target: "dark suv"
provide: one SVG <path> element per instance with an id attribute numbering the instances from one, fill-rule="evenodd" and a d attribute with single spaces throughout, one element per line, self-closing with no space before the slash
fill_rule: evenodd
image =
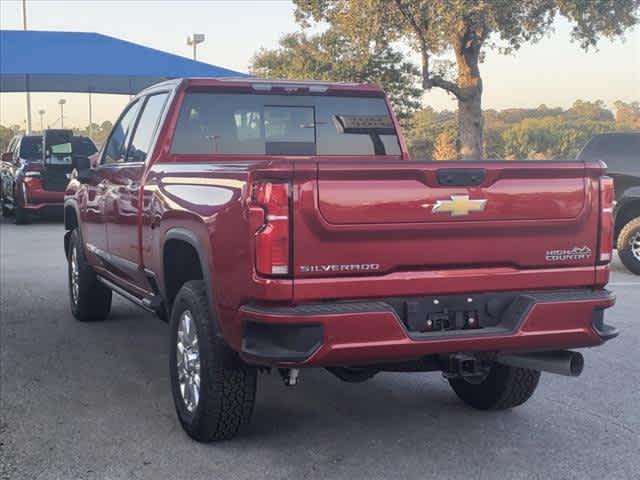
<path id="1" fill-rule="evenodd" d="M 45 151 L 43 135 L 26 135 L 14 137 L 10 143 L 8 151 L 3 154 L 0 169 L 1 180 L 0 189 L 0 204 L 4 217 L 14 213 L 15 224 L 26 224 L 29 220 L 29 215 L 49 211 L 62 211 L 65 189 L 68 182 L 67 176 L 73 168 L 73 157 L 89 157 L 98 151 L 90 137 L 74 136 L 71 130 L 47 130 L 44 135 L 50 137 L 66 132 L 70 141 L 71 154 L 63 155 L 51 154 L 47 156 Z"/>
<path id="2" fill-rule="evenodd" d="M 608 174 L 614 178 L 616 203 L 614 208 L 615 220 L 615 241 L 621 261 L 633 273 L 640 275 L 640 132 L 595 134 L 578 155 L 578 160 L 584 161 L 605 160 L 608 166 Z"/>

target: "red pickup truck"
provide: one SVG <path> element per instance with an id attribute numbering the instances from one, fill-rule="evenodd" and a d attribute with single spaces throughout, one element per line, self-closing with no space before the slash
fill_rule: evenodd
<path id="1" fill-rule="evenodd" d="M 123 112 L 97 159 L 78 161 L 64 200 L 71 311 L 79 321 L 102 320 L 109 314 L 113 291 L 169 321 L 171 383 L 177 414 L 186 432 L 199 442 L 231 438 L 252 415 L 257 373 L 277 369 L 287 385 L 294 385 L 303 367 L 324 367 L 344 381 L 361 382 L 381 371 L 441 371 L 461 400 L 478 409 L 504 409 L 522 404 L 533 394 L 542 371 L 579 376 L 584 357 L 568 348 L 598 346 L 619 332 L 604 322 L 603 311 L 614 304 L 614 297 L 606 288 L 612 249 L 612 182 L 601 162 L 410 161 L 396 118 L 382 89 L 372 85 L 241 80 L 184 79 L 155 85 L 136 96 Z"/>

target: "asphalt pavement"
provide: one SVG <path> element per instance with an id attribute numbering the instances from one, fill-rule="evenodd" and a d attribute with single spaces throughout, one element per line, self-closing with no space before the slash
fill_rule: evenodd
<path id="1" fill-rule="evenodd" d="M 87 324 L 76 322 L 69 311 L 61 223 L 46 221 L 18 227 L 3 218 L 0 227 L 0 479 L 295 479 L 509 479 L 638 479 L 640 470 L 640 278 L 627 273 L 616 258 L 611 286 L 618 295 L 617 305 L 607 313 L 607 321 L 621 328 L 622 336 L 601 347 L 584 351 L 586 364 L 582 377 L 570 378 L 544 374 L 534 398 L 520 408 L 504 412 L 477 412 L 461 404 L 438 373 L 380 374 L 362 385 L 345 384 L 324 370 L 303 371 L 297 388 L 285 388 L 277 374 L 261 375 L 253 421 L 237 440 L 208 446 L 195 443 L 184 434 L 175 415 L 169 387 L 167 325 L 116 296 L 111 316 L 106 322 Z"/>

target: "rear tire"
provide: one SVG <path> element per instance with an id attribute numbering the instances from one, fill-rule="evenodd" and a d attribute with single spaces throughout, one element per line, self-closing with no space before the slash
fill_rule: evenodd
<path id="1" fill-rule="evenodd" d="M 0 196 L 0 201 L 1 213 L 4 218 L 9 217 L 11 213 L 11 210 L 7 207 L 6 202 L 4 196 Z"/>
<path id="2" fill-rule="evenodd" d="M 205 281 L 188 281 L 178 292 L 173 307 L 170 322 L 170 377 L 174 402 L 177 414 L 183 428 L 190 437 L 200 442 L 227 440 L 233 438 L 242 426 L 249 423 L 254 408 L 257 376 L 257 369 L 244 363 L 216 332 L 216 315 L 210 311 Z"/>
<path id="3" fill-rule="evenodd" d="M 622 262 L 628 270 L 637 275 L 640 275 L 640 216 L 628 222 L 622 229 L 619 234 L 617 244 L 617 248 L 619 256 Z"/>
<path id="4" fill-rule="evenodd" d="M 468 405 L 474 408 L 482 410 L 500 410 L 512 408 L 523 404 L 532 396 L 538 384 L 540 377 L 539 371 L 507 366 L 495 363 L 491 368 L 489 375 L 481 383 L 472 383 L 462 378 L 449 379 L 449 383 L 459 398 Z"/>
<path id="5" fill-rule="evenodd" d="M 72 313 L 77 320 L 84 322 L 105 320 L 109 316 L 112 300 L 112 291 L 99 282 L 94 271 L 86 260 L 79 232 L 76 228 L 71 234 L 68 255 L 68 279 L 70 303 Z"/>

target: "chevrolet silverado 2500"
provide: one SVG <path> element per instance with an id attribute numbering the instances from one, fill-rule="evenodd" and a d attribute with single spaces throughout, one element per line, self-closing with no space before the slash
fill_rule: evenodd
<path id="1" fill-rule="evenodd" d="M 372 85 L 241 80 L 184 79 L 158 84 L 138 94 L 124 110 L 97 159 L 80 161 L 66 191 L 65 236 L 71 310 L 79 321 L 104 320 L 110 312 L 112 291 L 169 321 L 170 377 L 177 415 L 186 432 L 197 441 L 230 439 L 252 416 L 258 371 L 278 370 L 287 385 L 294 385 L 302 368 L 324 367 L 346 382 L 362 382 L 381 371 L 441 371 L 462 401 L 478 409 L 507 409 L 524 403 L 535 391 L 542 370 L 576 377 L 582 370 L 583 356 L 567 349 L 596 346 L 617 335 L 617 330 L 604 322 L 603 313 L 615 300 L 606 288 L 612 249 L 612 183 L 601 162 L 410 161 L 396 118 L 382 90 Z"/>

